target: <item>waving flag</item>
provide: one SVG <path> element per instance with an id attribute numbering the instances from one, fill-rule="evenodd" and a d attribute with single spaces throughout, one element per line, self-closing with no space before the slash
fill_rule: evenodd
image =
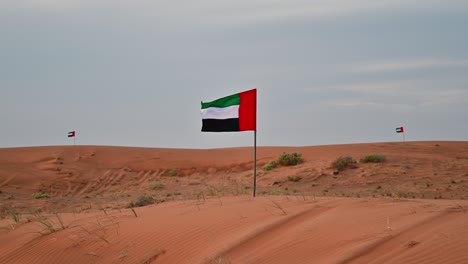
<path id="1" fill-rule="evenodd" d="M 228 96 L 209 102 L 202 102 L 201 105 L 202 127 L 202 132 L 229 132 L 252 131 L 256 131 L 256 89 L 251 90 Z"/>

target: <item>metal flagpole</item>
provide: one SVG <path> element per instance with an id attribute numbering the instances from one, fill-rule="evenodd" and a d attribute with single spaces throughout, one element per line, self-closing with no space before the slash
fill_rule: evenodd
<path id="1" fill-rule="evenodd" d="M 253 197 L 256 197 L 256 172 L 257 166 L 256 162 L 257 158 L 257 132 L 255 129 L 254 134 L 254 184 L 253 193 Z"/>

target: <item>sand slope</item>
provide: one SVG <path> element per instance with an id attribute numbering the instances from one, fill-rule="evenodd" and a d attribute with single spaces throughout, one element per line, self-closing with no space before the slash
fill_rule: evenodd
<path id="1" fill-rule="evenodd" d="M 59 215 L 65 223 L 67 229 L 48 234 L 46 230 L 43 235 L 28 233 L 43 227 L 37 222 L 23 224 L 1 235 L 0 263 L 284 263 L 288 262 L 299 263 L 468 263 L 466 248 L 468 233 L 467 202 L 441 201 L 396 201 L 388 199 L 310 198 L 262 197 L 254 199 L 249 197 L 222 197 L 200 202 L 194 201 L 174 202 L 136 209 L 137 218 L 129 209 L 89 214 L 77 218 L 70 214 Z"/>
<path id="2" fill-rule="evenodd" d="M 467 191 L 468 169 L 468 142 L 406 142 L 304 147 L 259 147 L 258 198 L 252 198 L 252 148 L 201 150 L 134 148 L 97 146 L 12 148 L 0 149 L 0 263 L 305 263 L 468 263 L 467 243 L 468 237 Z M 349 155 L 356 159 L 374 153 L 383 153 L 387 159 L 385 163 L 373 164 L 358 163 L 358 169 L 348 169 L 334 176 L 330 163 L 339 156 Z M 305 163 L 292 167 L 281 167 L 268 172 L 261 169 L 262 165 L 277 158 L 283 152 L 301 152 Z M 142 195 L 151 195 L 159 204 L 129 209 L 127 204 Z M 34 199 L 33 193 L 46 194 L 50 198 Z M 288 176 L 299 177 L 299 181 L 290 181 Z"/>

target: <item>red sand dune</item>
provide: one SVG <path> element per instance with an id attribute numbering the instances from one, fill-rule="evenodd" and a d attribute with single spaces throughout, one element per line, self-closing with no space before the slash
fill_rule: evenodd
<path id="1" fill-rule="evenodd" d="M 258 196 L 252 199 L 252 148 L 202 150 L 162 149 L 88 146 L 68 147 L 0 148 L 0 263 L 305 263 L 468 263 L 468 216 L 467 212 L 468 170 L 468 142 L 407 142 L 305 147 L 260 147 L 258 157 L 260 165 L 275 159 L 283 152 L 301 152 L 305 163 L 291 167 L 282 167 L 266 172 L 259 165 Z M 334 176 L 330 163 L 339 156 L 349 155 L 356 159 L 374 153 L 385 154 L 387 161 L 376 164 L 358 163 L 358 169 L 348 169 Z M 126 206 L 142 194 L 155 196 L 157 204 L 131 209 Z M 47 194 L 50 198 L 34 199 L 33 193 Z M 298 177 L 299 181 L 290 181 L 288 176 Z"/>

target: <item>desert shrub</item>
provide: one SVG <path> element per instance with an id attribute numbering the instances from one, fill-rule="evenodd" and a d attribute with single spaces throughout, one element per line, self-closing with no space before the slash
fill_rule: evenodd
<path id="1" fill-rule="evenodd" d="M 357 168 L 356 161 L 349 156 L 341 156 L 336 159 L 336 160 L 332 162 L 332 167 L 337 170 L 340 171 L 341 171 L 347 168 Z"/>
<path id="2" fill-rule="evenodd" d="M 129 209 L 130 208 L 135 207 L 140 207 L 153 204 L 157 202 L 159 202 L 151 195 L 142 195 L 138 197 L 136 201 L 133 201 L 128 204 Z"/>
<path id="3" fill-rule="evenodd" d="M 50 196 L 49 195 L 45 193 L 42 193 L 38 192 L 40 193 L 35 193 L 31 196 L 35 199 L 37 199 L 50 198 Z"/>
<path id="4" fill-rule="evenodd" d="M 288 180 L 293 182 L 297 182 L 301 180 L 303 178 L 296 176 L 288 176 Z"/>
<path id="5" fill-rule="evenodd" d="M 267 171 L 271 171 L 272 170 L 278 166 L 278 162 L 276 161 L 271 161 L 269 162 L 263 166 L 263 170 Z"/>
<path id="6" fill-rule="evenodd" d="M 19 213 L 16 210 L 16 209 L 8 205 L 1 208 L 0 212 L 1 218 L 5 218 L 7 216 L 5 215 L 10 215 L 11 219 L 16 223 L 19 223 L 20 219 Z"/>
<path id="7" fill-rule="evenodd" d="M 178 174 L 179 174 L 177 170 L 171 169 L 167 169 L 169 170 L 165 170 L 162 175 L 163 176 L 178 176 Z"/>
<path id="8" fill-rule="evenodd" d="M 148 187 L 150 190 L 161 190 L 165 188 L 165 185 L 159 182 L 155 182 L 151 183 Z"/>
<path id="9" fill-rule="evenodd" d="M 289 153 L 285 153 L 281 154 L 277 161 L 278 163 L 279 164 L 285 166 L 291 166 L 299 164 L 303 162 L 303 159 L 301 158 L 302 154 L 300 153 L 295 153 L 287 154 Z"/>
<path id="10" fill-rule="evenodd" d="M 361 162 L 366 163 L 378 163 L 383 162 L 387 159 L 386 158 L 383 154 L 373 154 L 364 157 L 360 159 Z"/>

